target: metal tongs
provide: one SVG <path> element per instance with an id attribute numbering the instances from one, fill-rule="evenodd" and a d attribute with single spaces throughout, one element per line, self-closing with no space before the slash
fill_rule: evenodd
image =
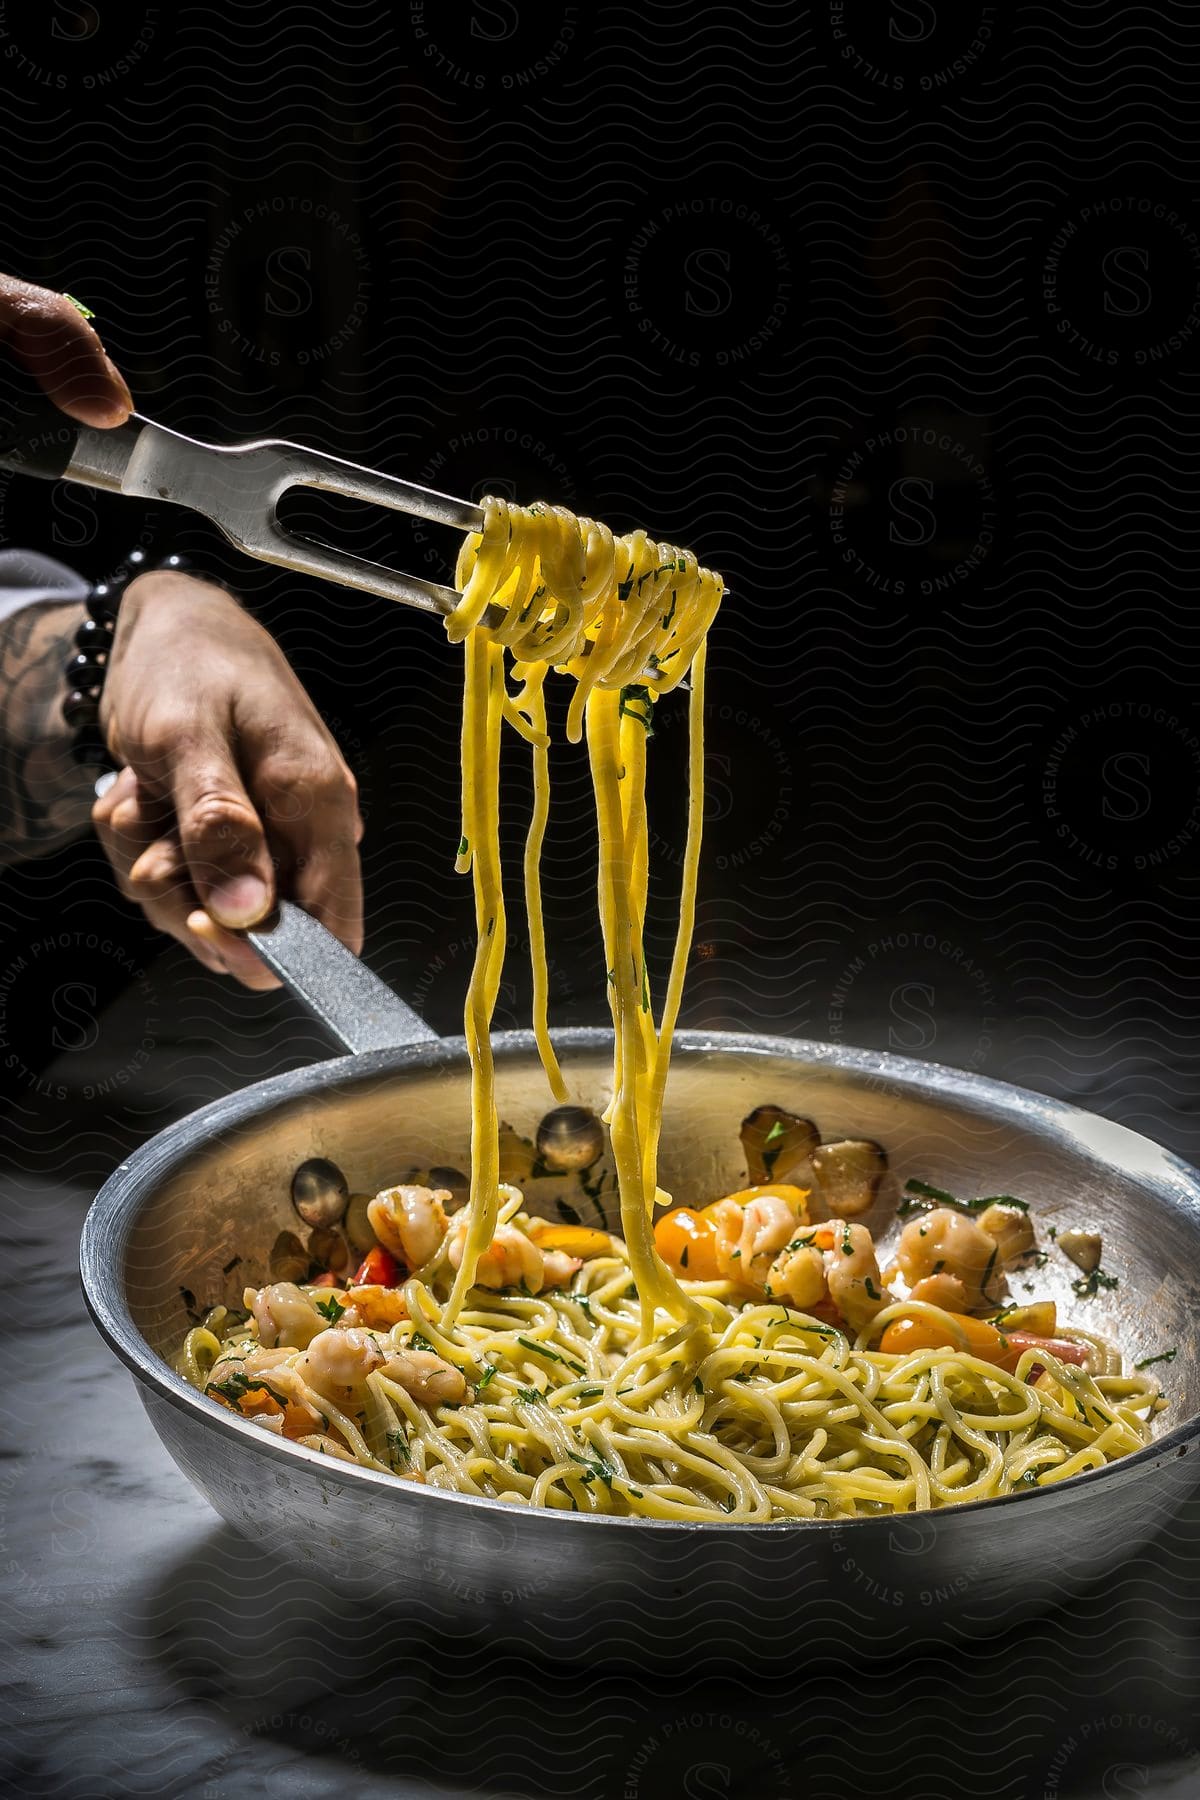
<path id="1" fill-rule="evenodd" d="M 135 413 L 125 425 L 105 431 L 77 423 L 60 412 L 40 391 L 31 388 L 14 403 L 7 395 L 0 399 L 0 466 L 45 479 L 67 480 L 145 500 L 182 505 L 209 518 L 237 548 L 255 559 L 446 616 L 461 599 L 456 590 L 391 568 L 284 529 L 276 514 L 281 495 L 302 486 L 332 492 L 465 531 L 480 531 L 484 513 L 479 506 L 309 448 L 274 439 L 219 446 L 197 441 Z"/>

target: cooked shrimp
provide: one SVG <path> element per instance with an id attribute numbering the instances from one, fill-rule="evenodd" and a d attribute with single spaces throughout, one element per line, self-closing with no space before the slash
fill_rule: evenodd
<path id="1" fill-rule="evenodd" d="M 287 1348 L 266 1347 L 248 1342 L 225 1349 L 213 1364 L 205 1386 L 213 1388 L 237 1376 L 244 1376 L 248 1379 L 258 1375 L 269 1377 L 280 1370 L 292 1360 L 293 1351 Z"/>
<path id="2" fill-rule="evenodd" d="M 382 1190 L 369 1204 L 367 1210 L 368 1220 L 380 1243 L 412 1270 L 421 1267 L 433 1258 L 445 1238 L 448 1224 L 445 1206 L 452 1198 L 450 1190 L 410 1185 L 402 1185 Z"/>
<path id="3" fill-rule="evenodd" d="M 381 1372 L 400 1386 L 421 1405 L 432 1407 L 445 1403 L 457 1404 L 465 1398 L 466 1384 L 464 1376 L 458 1368 L 432 1352 L 403 1349 L 390 1353 Z"/>
<path id="4" fill-rule="evenodd" d="M 546 1259 L 529 1237 L 513 1223 L 498 1225 L 492 1241 L 479 1259 L 475 1277 L 475 1285 L 494 1289 L 523 1285 L 530 1294 L 539 1293 L 546 1284 Z M 451 1223 L 447 1252 L 451 1266 L 457 1270 L 462 1264 L 468 1221 L 461 1215 Z"/>
<path id="5" fill-rule="evenodd" d="M 921 1278 L 911 1289 L 909 1298 L 939 1306 L 949 1311 L 963 1313 L 967 1311 L 967 1292 L 962 1280 L 957 1276 L 944 1271 Z"/>
<path id="6" fill-rule="evenodd" d="M 945 1272 L 958 1278 L 965 1291 L 967 1311 L 997 1302 L 996 1292 L 983 1292 L 999 1255 L 997 1242 L 972 1219 L 948 1208 L 936 1208 L 911 1220 L 902 1230 L 897 1251 L 897 1260 L 906 1281 L 912 1286 L 926 1278 Z"/>
<path id="7" fill-rule="evenodd" d="M 385 1330 L 408 1317 L 402 1290 L 378 1285 L 353 1286 L 346 1290 L 345 1311 L 338 1319 L 338 1324 L 345 1327 L 364 1326 Z"/>
<path id="8" fill-rule="evenodd" d="M 870 1231 L 864 1225 L 838 1220 L 827 1222 L 833 1231 L 833 1244 L 825 1250 L 826 1274 L 830 1298 L 850 1325 L 858 1329 L 869 1323 L 882 1308 L 893 1300 L 894 1296 L 884 1288 Z"/>
<path id="9" fill-rule="evenodd" d="M 582 1265 L 582 1259 L 568 1254 L 560 1249 L 541 1252 L 543 1259 L 543 1286 L 548 1287 L 564 1286 Z"/>
<path id="10" fill-rule="evenodd" d="M 764 1193 L 741 1205 L 734 1197 L 719 1202 L 711 1211 L 716 1230 L 715 1253 L 717 1266 L 723 1276 L 753 1286 L 765 1287 L 773 1261 L 795 1235 L 800 1216 L 798 1207 L 779 1195 Z"/>
<path id="11" fill-rule="evenodd" d="M 264 1346 L 289 1345 L 303 1350 L 318 1333 L 324 1330 L 328 1322 L 316 1309 L 312 1302 L 294 1282 L 275 1282 L 258 1290 L 248 1287 L 244 1290 L 243 1304 L 252 1312 L 258 1329 L 260 1341 Z"/>
<path id="12" fill-rule="evenodd" d="M 248 1342 L 228 1348 L 213 1365 L 205 1390 L 212 1397 L 272 1431 L 296 1439 L 319 1422 L 319 1413 L 298 1393 L 295 1371 L 296 1349 L 284 1346 L 272 1348 Z M 263 1386 L 255 1386 L 256 1377 L 261 1379 Z"/>
<path id="13" fill-rule="evenodd" d="M 827 1297 L 825 1262 L 821 1252 L 814 1244 L 804 1244 L 796 1248 L 782 1251 L 771 1266 L 765 1292 L 770 1296 L 785 1300 L 803 1312 L 818 1304 Z"/>
<path id="14" fill-rule="evenodd" d="M 369 1374 L 383 1366 L 388 1352 L 375 1334 L 363 1328 L 338 1326 L 324 1330 L 294 1364 L 295 1374 L 308 1387 L 339 1405 L 352 1404 L 361 1394 Z"/>
<path id="15" fill-rule="evenodd" d="M 871 1233 L 865 1226 L 835 1218 L 804 1230 L 777 1256 L 768 1273 L 765 1290 L 769 1295 L 786 1299 L 803 1311 L 828 1298 L 852 1327 L 859 1330 L 895 1297 L 883 1286 Z"/>
<path id="16" fill-rule="evenodd" d="M 377 1371 L 387 1375 L 421 1404 L 432 1405 L 463 1399 L 466 1385 L 461 1371 L 432 1352 L 393 1348 L 390 1342 L 365 1329 L 334 1327 L 320 1334 L 295 1364 L 296 1375 L 310 1388 L 342 1408 L 360 1403 L 368 1376 Z"/>

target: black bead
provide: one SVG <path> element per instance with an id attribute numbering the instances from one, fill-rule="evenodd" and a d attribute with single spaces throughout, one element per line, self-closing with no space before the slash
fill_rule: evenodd
<path id="1" fill-rule="evenodd" d="M 96 729 L 83 729 L 72 742 L 70 754 L 78 765 L 97 767 L 106 765 L 111 767 L 112 759 L 102 734 Z"/>
<path id="2" fill-rule="evenodd" d="M 123 588 L 114 588 L 110 583 L 97 583 L 93 587 L 86 601 L 88 612 L 92 618 L 100 622 L 108 622 L 115 619 Z"/>
<path id="3" fill-rule="evenodd" d="M 161 570 L 168 570 L 178 572 L 188 572 L 192 566 L 191 559 L 179 553 L 173 553 L 162 559 L 157 566 Z"/>
<path id="4" fill-rule="evenodd" d="M 105 621 L 88 618 L 82 622 L 75 632 L 74 641 L 79 650 L 91 652 L 99 651 L 107 653 L 111 648 L 113 637 L 111 626 Z"/>
<path id="5" fill-rule="evenodd" d="M 102 687 L 106 670 L 106 662 L 92 654 L 80 652 L 69 660 L 64 666 L 64 675 L 70 687 L 85 690 Z"/>
<path id="6" fill-rule="evenodd" d="M 62 705 L 62 717 L 72 728 L 96 725 L 99 715 L 99 696 L 88 693 L 78 688 L 74 688 L 68 694 Z"/>

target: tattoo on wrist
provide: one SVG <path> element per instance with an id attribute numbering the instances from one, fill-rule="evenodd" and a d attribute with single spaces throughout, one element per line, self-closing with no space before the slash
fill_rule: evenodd
<path id="1" fill-rule="evenodd" d="M 43 853 L 82 834 L 89 826 L 94 793 L 88 770 L 77 765 L 70 755 L 71 732 L 61 715 L 63 664 L 73 647 L 74 634 L 86 614 L 82 604 L 31 604 L 0 624 L 0 865 Z"/>

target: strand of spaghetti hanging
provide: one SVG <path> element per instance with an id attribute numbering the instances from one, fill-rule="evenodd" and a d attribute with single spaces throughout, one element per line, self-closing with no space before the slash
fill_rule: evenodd
<path id="1" fill-rule="evenodd" d="M 465 1007 L 465 1029 L 472 1071 L 472 1158 L 469 1215 L 444 1325 L 454 1322 L 473 1283 L 479 1259 L 493 1241 L 502 1200 L 490 1026 L 503 963 L 505 935 L 498 824 L 500 729 L 505 720 L 532 745 L 534 802 L 523 867 L 533 973 L 533 1029 L 550 1086 L 560 1101 L 567 1093 L 549 1035 L 549 1000 L 539 864 L 551 799 L 544 682 L 551 667 L 575 679 L 565 732 L 570 742 L 586 736 L 595 789 L 600 850 L 598 888 L 614 1034 L 614 1093 L 607 1115 L 618 1179 L 622 1225 L 642 1306 L 642 1338 L 650 1341 L 658 1308 L 692 1324 L 702 1313 L 657 1256 L 650 1227 L 655 1200 L 665 1200 L 655 1178 L 661 1106 L 693 929 L 702 808 L 704 642 L 724 591 L 721 579 L 684 550 L 656 543 L 640 530 L 618 538 L 603 524 L 545 504 L 524 508 L 488 497 L 481 532 L 469 534 L 459 555 L 455 582 L 463 597 L 445 625 L 449 638 L 465 644 L 462 831 L 457 868 L 472 873 L 478 938 Z M 655 1027 L 643 939 L 648 879 L 645 769 L 654 705 L 691 673 L 688 833 L 679 926 L 660 1025 Z M 507 653 L 517 690 L 509 694 L 504 670 Z"/>

